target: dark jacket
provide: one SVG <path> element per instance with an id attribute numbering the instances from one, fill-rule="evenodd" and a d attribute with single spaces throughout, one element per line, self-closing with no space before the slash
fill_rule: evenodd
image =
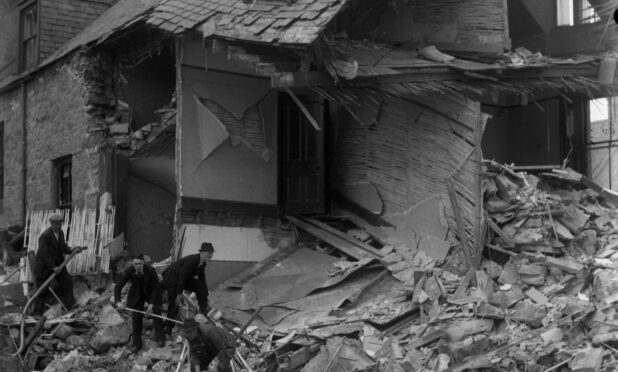
<path id="1" fill-rule="evenodd" d="M 70 254 L 71 250 L 66 243 L 63 232 L 60 230 L 58 239 L 57 240 L 51 227 L 42 233 L 39 239 L 39 245 L 35 261 L 34 274 L 37 279 L 44 279 L 50 276 L 53 272 L 53 268 L 60 265 L 64 262 L 64 254 Z"/>
<path id="2" fill-rule="evenodd" d="M 172 263 L 162 274 L 163 278 L 162 283 L 166 289 L 175 289 L 175 293 L 182 293 L 182 291 L 186 286 L 188 280 L 197 276 L 197 278 L 205 283 L 205 271 L 204 271 L 206 264 L 200 265 L 200 253 L 186 256 Z"/>
<path id="3" fill-rule="evenodd" d="M 217 352 L 228 349 L 235 350 L 235 344 L 234 339 L 228 331 L 219 327 L 207 324 L 199 324 L 194 339 L 188 339 L 193 350 L 204 346 L 208 350 Z"/>
<path id="4" fill-rule="evenodd" d="M 133 308 L 141 302 L 147 302 L 153 305 L 159 305 L 161 292 L 158 276 L 155 269 L 147 265 L 143 265 L 143 275 L 137 275 L 134 267 L 132 266 L 128 267 L 123 273 L 120 279 L 116 284 L 114 288 L 114 295 L 116 300 L 119 301 L 121 297 L 121 291 L 128 281 L 131 281 L 131 285 L 127 297 L 126 307 Z"/>

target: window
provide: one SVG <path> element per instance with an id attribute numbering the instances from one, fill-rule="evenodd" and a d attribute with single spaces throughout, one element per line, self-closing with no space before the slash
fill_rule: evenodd
<path id="1" fill-rule="evenodd" d="M 600 21 L 600 17 L 588 0 L 556 0 L 556 4 L 557 26 L 572 26 L 580 24 L 592 24 Z"/>
<path id="2" fill-rule="evenodd" d="M 19 60 L 20 71 L 23 71 L 38 65 L 38 5 L 36 1 L 21 10 L 20 17 L 20 62 Z"/>
<path id="3" fill-rule="evenodd" d="M 72 203 L 72 159 L 71 155 L 57 159 L 53 163 L 53 173 L 52 177 L 53 193 L 55 200 L 54 204 L 56 208 L 62 208 L 60 209 L 70 208 Z"/>

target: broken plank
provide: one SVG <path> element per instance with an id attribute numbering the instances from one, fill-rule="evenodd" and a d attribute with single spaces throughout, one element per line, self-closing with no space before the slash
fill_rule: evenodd
<path id="1" fill-rule="evenodd" d="M 565 259 L 561 258 L 556 258 L 547 256 L 545 259 L 545 263 L 550 266 L 558 268 L 564 271 L 569 273 L 576 274 L 580 272 L 584 267 L 582 264 Z"/>
<path id="2" fill-rule="evenodd" d="M 383 255 L 375 248 L 365 243 L 351 237 L 341 231 L 313 218 L 304 218 L 304 221 L 311 223 L 317 227 L 322 229 L 347 241 L 355 245 L 361 249 L 377 257 L 382 257 Z"/>
<path id="3" fill-rule="evenodd" d="M 367 253 L 356 246 L 334 235 L 316 227 L 293 216 L 286 216 L 286 218 L 300 228 L 327 243 L 358 260 L 367 257 L 368 253 Z"/>
<path id="4" fill-rule="evenodd" d="M 457 229 L 457 234 L 459 238 L 460 242 L 460 248 L 464 255 L 468 268 L 472 267 L 473 263 L 468 247 L 468 239 L 466 235 L 465 228 L 461 214 L 460 208 L 457 196 L 454 185 L 451 179 L 447 179 L 446 183 L 447 189 L 451 204 L 456 223 Z"/>
<path id="5" fill-rule="evenodd" d="M 417 339 L 410 344 L 410 349 L 415 349 L 424 346 L 441 338 L 446 335 L 446 331 L 444 330 L 437 330 L 433 332 L 432 332 L 427 335 Z"/>
<path id="6" fill-rule="evenodd" d="M 532 287 L 528 289 L 528 290 L 524 292 L 526 296 L 533 300 L 534 302 L 538 304 L 545 305 L 549 303 L 549 301 L 547 297 L 533 287 Z"/>
<path id="7" fill-rule="evenodd" d="M 388 234 L 378 227 L 373 225 L 372 225 L 360 217 L 348 212 L 346 212 L 345 218 L 356 225 L 362 229 L 370 235 L 376 240 L 383 245 L 393 245 Z"/>
<path id="8" fill-rule="evenodd" d="M 315 118 L 313 116 L 298 97 L 296 95 L 293 91 L 288 88 L 285 88 L 285 90 L 292 99 L 303 113 L 307 119 L 316 131 L 320 131 L 321 129 Z"/>

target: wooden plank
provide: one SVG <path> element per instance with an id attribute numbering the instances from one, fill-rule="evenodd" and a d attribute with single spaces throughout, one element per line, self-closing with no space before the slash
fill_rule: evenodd
<path id="1" fill-rule="evenodd" d="M 363 258 L 367 257 L 368 253 L 364 252 L 359 248 L 340 238 L 316 227 L 293 216 L 286 216 L 286 218 L 300 228 L 338 249 L 347 254 L 359 260 Z"/>
<path id="2" fill-rule="evenodd" d="M 297 105 L 311 124 L 316 131 L 320 131 L 321 129 L 318 123 L 311 113 L 309 111 L 302 102 L 290 89 L 286 87 L 285 90 L 292 99 Z"/>
<path id="3" fill-rule="evenodd" d="M 380 243 L 384 245 L 392 245 L 391 239 L 388 234 L 378 227 L 370 224 L 360 217 L 348 212 L 347 211 L 345 218 L 361 228 L 375 239 Z"/>
<path id="4" fill-rule="evenodd" d="M 473 262 L 470 253 L 468 249 L 468 240 L 466 235 L 465 226 L 461 216 L 459 203 L 457 199 L 457 196 L 452 180 L 447 178 L 446 183 L 447 189 L 456 223 L 457 229 L 457 234 L 459 238 L 460 242 L 460 248 L 462 251 L 466 260 L 467 268 L 472 267 Z"/>
<path id="5" fill-rule="evenodd" d="M 304 218 L 303 220 L 312 224 L 319 228 L 320 228 L 349 242 L 350 243 L 355 245 L 361 249 L 379 258 L 383 256 L 377 249 L 365 243 L 353 238 L 342 232 L 324 223 L 313 218 Z"/>

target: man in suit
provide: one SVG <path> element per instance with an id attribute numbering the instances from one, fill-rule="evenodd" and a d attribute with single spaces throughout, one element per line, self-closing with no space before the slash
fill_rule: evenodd
<path id="1" fill-rule="evenodd" d="M 126 306 L 131 309 L 143 311 L 145 303 L 148 302 L 147 313 L 153 313 L 156 315 L 161 315 L 161 295 L 159 279 L 156 270 L 150 266 L 144 264 L 144 258 L 142 254 L 132 256 L 131 265 L 125 269 L 114 288 L 114 295 L 112 302 L 114 306 L 123 307 L 117 303 L 121 300 L 122 289 L 130 280 L 131 284 L 127 297 Z M 132 322 L 133 352 L 140 350 L 142 346 L 143 314 L 132 312 Z M 163 324 L 161 318 L 154 317 L 154 321 L 155 339 L 159 347 L 165 346 L 165 336 L 163 330 Z"/>
<path id="2" fill-rule="evenodd" d="M 220 327 L 197 322 L 196 320 L 189 318 L 184 321 L 183 326 L 183 336 L 188 340 L 190 353 L 189 355 L 191 372 L 199 372 L 209 370 L 209 366 L 216 356 L 218 360 L 217 372 L 231 372 L 231 361 L 235 352 L 235 344 L 234 337 L 226 330 Z"/>
<path id="3" fill-rule="evenodd" d="M 198 254 L 189 255 L 174 262 L 163 272 L 162 277 L 163 277 L 162 284 L 167 293 L 168 306 L 167 313 L 168 318 L 175 319 L 178 314 L 179 308 L 176 302 L 177 296 L 182 294 L 183 290 L 191 291 L 196 293 L 200 311 L 206 314 L 208 310 L 208 298 L 209 294 L 207 284 L 205 280 L 205 267 L 214 254 L 214 249 L 211 243 L 205 242 L 201 244 Z M 170 334 L 174 324 L 171 322 L 167 322 L 166 327 L 166 332 Z"/>
<path id="4" fill-rule="evenodd" d="M 65 267 L 59 270 L 59 266 L 64 262 L 64 255 L 69 254 L 76 250 L 82 251 L 87 247 L 76 247 L 72 249 L 67 245 L 62 228 L 63 216 L 59 214 L 55 214 L 50 217 L 49 221 L 51 226 L 41 234 L 35 260 L 34 270 L 35 282 L 37 289 L 54 273 L 58 272 L 55 278 L 57 285 L 55 291 L 67 310 L 70 309 L 75 305 L 75 299 L 73 293 L 73 283 L 72 278 Z M 49 296 L 49 291 L 44 291 L 35 299 L 34 310 L 34 315 L 40 315 L 43 313 L 46 300 Z"/>

